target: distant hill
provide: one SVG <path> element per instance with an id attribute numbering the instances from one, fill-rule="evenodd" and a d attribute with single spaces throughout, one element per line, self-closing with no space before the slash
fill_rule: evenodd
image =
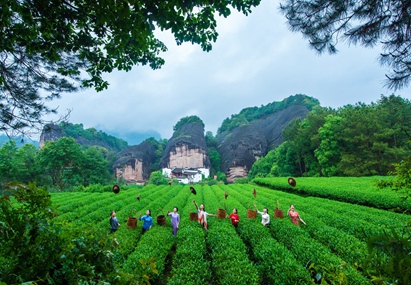
<path id="1" fill-rule="evenodd" d="M 22 141 L 23 140 L 19 137 L 15 138 L 11 138 L 16 142 L 16 146 L 19 148 L 26 144 L 32 144 L 36 147 L 38 148 L 39 146 L 39 142 L 37 141 L 33 141 L 27 138 Z M 9 142 L 10 138 L 8 136 L 4 135 L 0 135 L 0 146 L 1 146 L 6 143 Z"/>
<path id="2" fill-rule="evenodd" d="M 48 141 L 56 141 L 62 137 L 69 137 L 73 138 L 81 145 L 100 146 L 112 151 L 118 152 L 128 147 L 128 145 L 126 141 L 107 134 L 105 132 L 99 131 L 93 128 L 84 129 L 83 124 L 74 124 L 67 122 L 62 122 L 59 124 L 47 124 L 43 129 L 40 138 L 40 148 Z"/>
<path id="3" fill-rule="evenodd" d="M 136 145 L 140 144 L 141 143 L 145 140 L 151 137 L 157 140 L 161 140 L 161 135 L 157 131 L 137 132 L 117 133 L 112 131 L 108 131 L 102 130 L 104 131 L 108 134 L 115 137 L 120 138 L 124 140 L 128 143 L 129 146 Z"/>
<path id="4" fill-rule="evenodd" d="M 227 117 L 222 123 L 220 127 L 217 132 L 217 136 L 224 132 L 230 131 L 239 126 L 246 125 L 258 120 L 262 120 L 292 106 L 304 106 L 307 110 L 311 111 L 313 107 L 320 104 L 319 100 L 312 97 L 302 94 L 297 94 L 288 97 L 281 101 L 275 101 L 266 105 L 263 105 L 260 107 L 255 106 L 242 109 L 239 114 L 234 114 L 229 118 Z"/>

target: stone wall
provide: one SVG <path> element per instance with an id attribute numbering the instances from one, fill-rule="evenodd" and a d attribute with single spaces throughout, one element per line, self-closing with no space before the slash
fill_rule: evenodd
<path id="1" fill-rule="evenodd" d="M 228 183 L 232 183 L 234 182 L 236 178 L 240 178 L 247 177 L 248 173 L 246 166 L 231 166 L 226 174 L 227 181 Z"/>
<path id="2" fill-rule="evenodd" d="M 207 159 L 207 155 L 205 151 L 198 148 L 189 148 L 187 144 L 183 144 L 175 147 L 169 154 L 168 168 L 178 167 L 179 168 L 205 168 L 204 163 Z"/>
<path id="3" fill-rule="evenodd" d="M 137 159 L 132 159 L 134 160 L 130 160 L 127 164 L 122 167 L 118 168 L 115 168 L 116 179 L 117 178 L 123 178 L 128 183 L 135 183 L 139 180 L 144 180 L 143 177 L 143 165 L 141 161 Z"/>

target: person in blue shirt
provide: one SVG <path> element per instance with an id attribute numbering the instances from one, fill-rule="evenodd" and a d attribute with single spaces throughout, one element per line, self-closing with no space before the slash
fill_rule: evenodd
<path id="1" fill-rule="evenodd" d="M 153 223 L 153 220 L 151 216 L 151 212 L 149 209 L 146 211 L 146 215 L 143 216 L 141 213 L 140 216 L 139 220 L 142 221 L 143 221 L 142 231 L 142 235 L 143 234 L 152 227 Z"/>

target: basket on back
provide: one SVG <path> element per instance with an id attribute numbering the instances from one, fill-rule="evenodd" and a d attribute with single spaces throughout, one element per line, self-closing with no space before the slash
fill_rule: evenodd
<path id="1" fill-rule="evenodd" d="M 227 214 L 226 215 L 226 210 L 220 207 L 221 201 L 219 203 L 219 208 L 217 212 L 217 218 L 224 219 L 225 219 Z"/>
<path id="2" fill-rule="evenodd" d="M 137 225 L 137 218 L 135 217 L 133 217 L 133 210 L 130 210 L 130 214 L 127 220 L 127 227 L 131 229 L 135 229 Z"/>
<path id="3" fill-rule="evenodd" d="M 197 211 L 195 212 L 190 212 L 190 220 L 193 221 L 197 221 L 198 219 L 198 212 Z"/>
<path id="4" fill-rule="evenodd" d="M 255 210 L 251 210 L 250 208 L 250 204 L 249 202 L 247 213 L 247 218 L 252 219 L 256 219 L 257 213 L 257 211 Z"/>
<path id="5" fill-rule="evenodd" d="M 275 210 L 274 211 L 274 218 L 284 219 L 282 218 L 284 218 L 284 214 L 283 210 L 282 210 L 278 199 L 277 202 L 277 206 Z"/>
<path id="6" fill-rule="evenodd" d="M 163 211 L 161 210 L 163 209 L 158 209 L 157 214 L 157 224 L 160 225 L 166 225 L 166 218 Z M 162 215 L 158 215 L 159 210 L 160 211 L 162 212 Z"/>

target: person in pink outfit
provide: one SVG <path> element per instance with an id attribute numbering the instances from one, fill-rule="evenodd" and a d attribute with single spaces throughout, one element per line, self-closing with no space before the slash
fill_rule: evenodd
<path id="1" fill-rule="evenodd" d="M 298 213 L 298 212 L 295 211 L 294 205 L 290 205 L 290 207 L 287 213 L 288 216 L 290 216 L 292 223 L 293 223 L 298 226 L 300 226 L 299 221 L 300 221 L 305 225 L 307 224 L 303 221 Z"/>

